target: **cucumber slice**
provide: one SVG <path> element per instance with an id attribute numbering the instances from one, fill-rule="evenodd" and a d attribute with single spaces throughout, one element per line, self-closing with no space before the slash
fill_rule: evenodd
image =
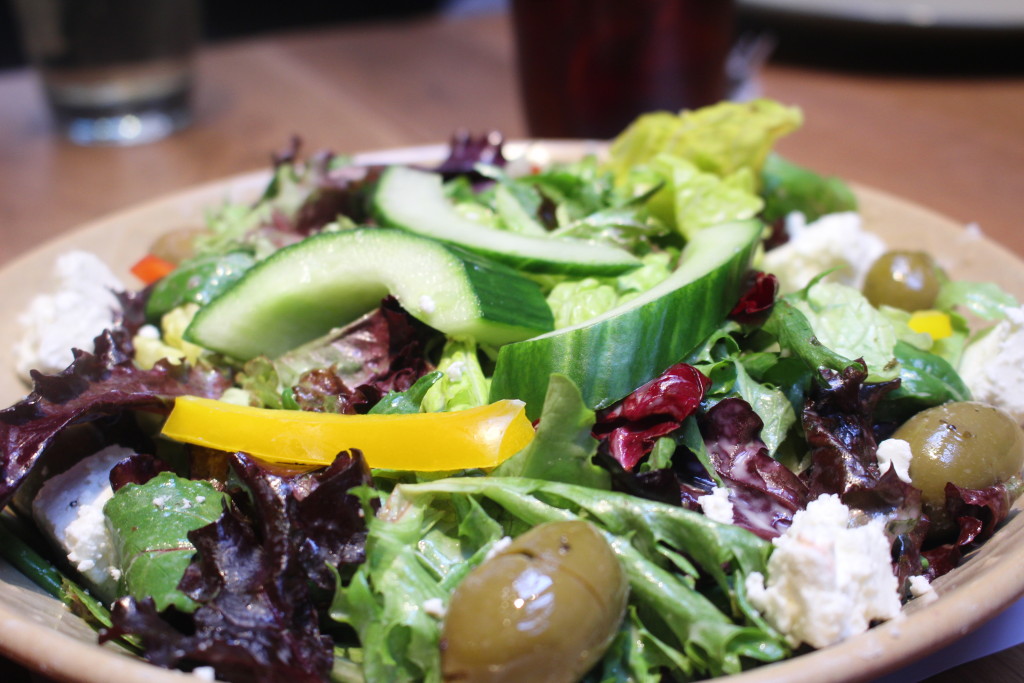
<path id="1" fill-rule="evenodd" d="M 490 393 L 491 401 L 501 398 L 518 398 L 526 401 L 528 416 L 535 420 L 539 415 L 551 373 L 567 375 L 578 386 L 588 407 L 601 409 L 615 402 L 678 361 L 717 328 L 740 297 L 742 282 L 762 233 L 762 224 L 753 220 L 731 222 L 698 232 L 681 253 L 679 266 L 666 280 L 632 300 L 586 322 L 500 348 Z"/>
<path id="2" fill-rule="evenodd" d="M 358 229 L 317 235 L 279 251 L 247 272 L 236 284 L 199 311 L 185 332 L 185 339 L 243 361 L 264 354 L 271 358 L 347 323 L 377 306 L 384 296 L 392 293 L 412 316 L 449 335 L 471 337 L 483 343 L 497 345 L 527 338 L 552 328 L 552 315 L 537 284 L 504 266 L 487 262 L 471 254 L 459 254 L 437 242 L 393 229 Z"/>
<path id="3" fill-rule="evenodd" d="M 583 240 L 545 236 L 526 235 L 499 230 L 476 223 L 460 215 L 444 195 L 441 175 L 401 166 L 391 166 L 382 173 L 373 197 L 373 212 L 379 223 L 454 244 L 525 271 L 582 275 L 613 275 L 628 271 L 639 265 L 639 260 L 631 254 L 616 247 Z"/>

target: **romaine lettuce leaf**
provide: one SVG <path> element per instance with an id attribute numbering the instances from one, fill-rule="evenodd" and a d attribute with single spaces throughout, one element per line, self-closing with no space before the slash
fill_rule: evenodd
<path id="1" fill-rule="evenodd" d="M 703 171 L 725 177 L 745 168 L 758 175 L 776 140 L 798 128 L 802 122 L 801 111 L 771 100 L 761 99 L 742 103 L 726 102 L 692 111 L 684 111 L 677 115 L 667 112 L 657 112 L 641 116 L 613 141 L 607 166 L 615 175 L 617 182 L 624 182 L 631 169 L 648 163 L 661 153 L 687 160 Z"/>
<path id="2" fill-rule="evenodd" d="M 662 154 L 653 159 L 650 167 L 663 181 L 663 185 L 652 198 L 648 206 L 654 216 L 689 239 L 698 231 L 722 223 L 734 220 L 744 220 L 757 216 L 765 202 L 756 194 L 756 180 L 748 167 L 740 168 L 725 176 L 719 176 L 714 173 L 701 171 L 696 164 L 683 158 Z"/>
<path id="3" fill-rule="evenodd" d="M 718 524 L 701 515 L 676 506 L 575 485 L 516 478 L 480 477 L 445 479 L 429 483 L 397 486 L 388 504 L 391 509 L 404 510 L 403 517 L 415 508 L 433 504 L 433 510 L 442 509 L 441 500 L 468 496 L 484 498 L 502 508 L 506 526 L 514 521 L 531 526 L 549 521 L 586 518 L 603 530 L 628 576 L 632 592 L 631 603 L 636 605 L 645 623 L 669 641 L 671 648 L 684 654 L 690 663 L 682 671 L 715 675 L 742 671 L 744 658 L 772 662 L 789 654 L 779 635 L 767 626 L 741 595 L 744 575 L 752 571 L 764 571 L 771 545 L 739 527 Z M 700 576 L 715 583 L 725 599 L 716 605 L 693 587 Z"/>
<path id="4" fill-rule="evenodd" d="M 1004 290 L 993 282 L 974 282 L 949 280 L 942 284 L 935 303 L 935 308 L 942 310 L 953 310 L 957 308 L 962 308 L 979 317 L 988 320 L 998 320 L 1005 317 L 1005 309 L 1020 306 L 1015 297 Z"/>

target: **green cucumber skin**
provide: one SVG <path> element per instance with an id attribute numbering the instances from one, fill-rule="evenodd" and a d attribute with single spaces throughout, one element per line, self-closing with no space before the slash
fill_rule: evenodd
<path id="1" fill-rule="evenodd" d="M 719 327 L 742 293 L 743 282 L 760 239 L 760 226 L 751 222 L 750 238 L 739 244 L 730 256 L 713 270 L 655 299 L 608 317 L 502 347 L 499 351 L 489 399 L 516 398 L 526 401 L 527 416 L 538 419 L 551 373 L 564 374 L 577 384 L 588 407 L 598 409 L 611 405 L 677 362 Z M 672 311 L 686 312 L 673 316 Z"/>
<path id="2" fill-rule="evenodd" d="M 472 223 L 457 213 L 444 195 L 440 175 L 400 166 L 391 166 L 382 173 L 372 199 L 372 212 L 380 224 L 422 235 L 464 248 L 522 271 L 540 273 L 605 276 L 616 275 L 635 269 L 640 261 L 631 254 L 615 247 L 579 240 L 524 235 L 507 232 Z"/>
<path id="3" fill-rule="evenodd" d="M 538 300 L 533 296 L 534 292 L 540 292 L 539 286 L 513 269 L 497 262 L 488 261 L 473 253 L 450 245 L 449 250 L 462 260 L 465 266 L 465 274 L 473 289 L 479 297 L 481 316 L 494 323 L 509 325 L 517 328 L 550 331 L 554 325 L 553 314 L 543 297 Z M 531 286 L 508 286 L 523 281 Z M 495 277 L 499 273 L 505 277 Z M 515 340 L 527 338 L 533 334 Z"/>
<path id="4" fill-rule="evenodd" d="M 391 292 L 411 315 L 448 335 L 471 337 L 483 343 L 498 345 L 525 339 L 552 328 L 552 315 L 537 284 L 501 265 L 491 266 L 479 258 L 465 259 L 438 242 L 401 231 L 381 228 L 366 228 L 317 235 L 280 250 L 251 269 L 244 277 L 198 312 L 185 333 L 186 340 L 243 361 L 263 354 L 272 358 L 343 325 L 378 306 L 381 299 Z M 518 306 L 509 312 L 505 300 L 516 300 Z"/>

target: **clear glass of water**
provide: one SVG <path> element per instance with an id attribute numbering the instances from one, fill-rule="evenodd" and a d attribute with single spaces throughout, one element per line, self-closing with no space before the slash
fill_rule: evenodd
<path id="1" fill-rule="evenodd" d="M 134 145 L 158 140 L 188 125 L 192 119 L 191 96 L 194 72 L 193 59 L 200 34 L 200 12 L 198 0 L 13 0 L 21 24 L 22 36 L 28 54 L 37 69 L 55 124 L 61 133 L 75 143 L 85 145 Z"/>

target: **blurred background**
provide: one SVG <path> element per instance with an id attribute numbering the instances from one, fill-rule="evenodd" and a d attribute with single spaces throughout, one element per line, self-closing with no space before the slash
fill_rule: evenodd
<path id="1" fill-rule="evenodd" d="M 1012 73 L 1024 70 L 1024 0 L 841 0 L 738 0 L 739 31 L 770 33 L 774 40 L 773 59 L 813 64 L 827 68 L 909 71 L 956 74 L 975 72 Z M 203 0 L 205 39 L 211 42 L 288 30 L 421 16 L 439 13 L 462 14 L 505 9 L 509 0 L 347 0 L 341 3 L 318 0 L 289 0 L 285 2 L 248 2 L 244 0 Z M 0 69 L 23 65 L 26 61 L 9 0 L 0 0 Z"/>

